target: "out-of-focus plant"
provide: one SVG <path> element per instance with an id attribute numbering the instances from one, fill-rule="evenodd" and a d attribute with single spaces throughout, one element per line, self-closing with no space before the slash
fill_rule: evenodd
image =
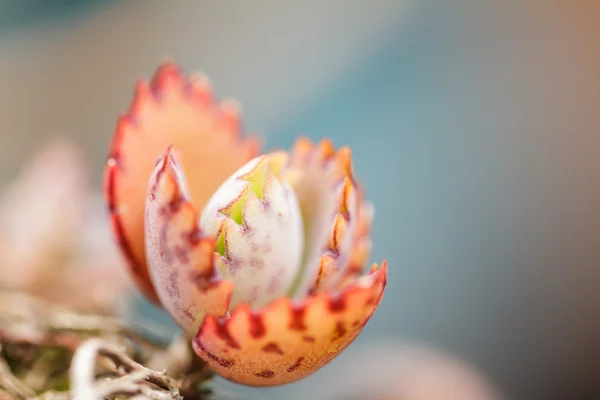
<path id="1" fill-rule="evenodd" d="M 205 77 L 195 75 L 187 80 L 173 63 L 167 62 L 159 68 L 151 82 L 139 81 L 129 112 L 120 118 L 112 143 L 105 174 L 105 193 L 111 214 L 112 226 L 138 286 L 149 299 L 164 308 L 191 339 L 196 353 L 215 371 L 226 378 L 243 384 L 260 386 L 284 384 L 303 378 L 326 364 L 352 342 L 377 308 L 384 292 L 387 270 L 386 264 L 374 265 L 365 276 L 361 276 L 370 251 L 369 231 L 373 212 L 353 172 L 350 150 L 346 147 L 336 150 L 328 139 L 315 144 L 304 138 L 298 140 L 290 152 L 275 152 L 259 155 L 259 143 L 254 137 L 242 137 L 238 107 L 231 101 L 216 103 Z"/>
<path id="2" fill-rule="evenodd" d="M 130 279 L 122 272 L 123 262 L 112 240 L 99 194 L 91 190 L 83 153 L 75 144 L 61 139 L 47 144 L 31 161 L 17 178 L 5 188 L 0 198 L 0 263 L 2 267 L 0 286 L 6 289 L 21 290 L 82 311 L 106 313 L 123 312 L 127 304 L 127 291 L 130 286 Z"/>
<path id="3" fill-rule="evenodd" d="M 2 271 L 0 278 L 0 399 L 31 399 L 60 400 L 73 398 L 91 400 L 109 398 L 151 398 L 172 399 L 204 397 L 205 388 L 198 386 L 213 374 L 193 353 L 191 345 L 177 337 L 169 346 L 158 329 L 127 320 L 131 284 L 120 253 L 110 233 L 110 225 L 100 193 L 90 190 L 83 154 L 77 146 L 64 140 L 57 140 L 46 145 L 33 159 L 19 176 L 5 188 L 0 199 L 0 260 Z M 169 370 L 169 377 L 162 371 L 167 366 Z"/>
<path id="4" fill-rule="evenodd" d="M 426 346 L 397 342 L 383 342 L 373 343 L 363 342 L 350 354 L 346 355 L 343 365 L 330 369 L 312 382 L 318 389 L 313 395 L 317 398 L 324 398 L 332 400 L 445 400 L 449 399 L 472 400 L 499 400 L 503 398 L 485 375 L 466 360 L 448 352 Z M 329 385 L 325 382 L 344 382 L 344 385 Z"/>

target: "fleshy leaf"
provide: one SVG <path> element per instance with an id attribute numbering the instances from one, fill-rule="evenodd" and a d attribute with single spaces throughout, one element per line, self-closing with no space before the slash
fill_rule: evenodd
<path id="1" fill-rule="evenodd" d="M 307 297 L 301 304 L 296 305 L 288 298 L 283 298 L 272 303 L 259 312 L 252 312 L 248 306 L 242 304 L 235 309 L 229 318 L 207 316 L 193 342 L 194 350 L 220 375 L 235 382 L 253 386 L 271 386 L 289 383 L 308 376 L 329 362 L 355 339 L 380 303 L 386 285 L 387 267 L 385 261 L 379 270 L 374 265 L 371 273 L 336 295 L 320 294 Z"/>
<path id="2" fill-rule="evenodd" d="M 179 149 L 181 162 L 190 182 L 190 197 L 197 209 L 201 210 L 208 199 L 225 179 L 258 153 L 259 143 L 255 137 L 243 138 L 241 134 L 239 111 L 235 103 L 230 101 L 217 104 L 214 100 L 206 78 L 200 77 L 185 78 L 173 63 L 167 61 L 156 72 L 151 82 L 141 81 L 137 84 L 133 101 L 127 114 L 119 119 L 111 146 L 104 177 L 105 194 L 111 214 L 113 231 L 119 242 L 138 286 L 148 298 L 156 302 L 157 298 L 149 278 L 144 247 L 144 208 L 147 183 L 157 158 L 167 146 L 174 145 Z"/>
<path id="3" fill-rule="evenodd" d="M 237 171 L 221 185 L 208 202 L 202 214 L 201 225 L 208 235 L 217 239 L 216 261 L 225 278 L 234 282 L 235 288 L 230 305 L 232 309 L 242 301 L 254 307 L 261 307 L 286 294 L 298 273 L 303 247 L 302 217 L 294 191 L 285 181 L 279 179 L 279 170 L 288 158 L 285 152 L 275 152 L 256 158 Z"/>
<path id="4" fill-rule="evenodd" d="M 354 235 L 350 259 L 347 266 L 343 272 L 342 278 L 337 287 L 342 288 L 356 280 L 363 272 L 364 267 L 367 263 L 370 256 L 372 245 L 372 241 L 370 236 L 374 213 L 374 206 L 368 201 L 362 199 L 362 191 L 359 191 L 359 198 L 358 221 Z"/>
<path id="5" fill-rule="evenodd" d="M 182 171 L 175 159 L 173 148 L 169 148 L 163 157 L 159 159 L 150 179 L 146 205 L 146 248 L 150 275 L 161 304 L 171 316 L 186 332 L 195 333 L 206 314 L 221 316 L 227 313 L 233 286 L 232 282 L 223 280 L 213 262 L 214 240 L 204 236 L 198 225 L 198 215 L 187 194 L 187 190 Z"/>
<path id="6" fill-rule="evenodd" d="M 308 293 L 335 288 L 342 278 L 344 270 L 350 260 L 354 234 L 357 225 L 358 197 L 355 180 L 353 175 L 350 148 L 344 147 L 336 151 L 330 141 L 326 139 L 315 145 L 306 138 L 300 138 L 293 147 L 288 164 L 282 169 L 282 176 L 289 181 L 296 193 L 303 215 L 305 234 L 305 253 L 303 263 L 303 269 L 290 293 L 295 298 L 301 298 Z"/>

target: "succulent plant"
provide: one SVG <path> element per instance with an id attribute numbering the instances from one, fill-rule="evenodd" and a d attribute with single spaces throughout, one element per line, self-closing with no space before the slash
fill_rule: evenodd
<path id="1" fill-rule="evenodd" d="M 0 279 L 0 288 L 33 294 L 47 301 L 69 307 L 82 312 L 93 312 L 105 314 L 126 313 L 130 283 L 111 235 L 102 201 L 99 195 L 92 191 L 83 152 L 76 144 L 64 139 L 55 139 L 44 143 L 25 165 L 19 175 L 0 192 L 0 264 L 2 268 Z"/>
<path id="2" fill-rule="evenodd" d="M 278 151 L 260 155 L 258 140 L 250 135 L 242 135 L 238 108 L 233 101 L 216 102 L 204 76 L 185 77 L 173 63 L 167 61 L 156 72 L 151 82 L 139 81 L 130 110 L 119 119 L 105 171 L 105 192 L 111 215 L 113 230 L 138 286 L 148 299 L 163 307 L 190 337 L 196 353 L 219 374 L 226 378 L 246 385 L 265 386 L 284 384 L 303 378 L 326 364 L 354 340 L 380 303 L 386 283 L 387 264 L 375 265 L 362 277 L 362 271 L 370 252 L 370 228 L 374 209 L 365 199 L 353 172 L 350 150 L 346 147 L 336 150 L 328 139 L 315 144 L 301 137 L 289 152 Z"/>

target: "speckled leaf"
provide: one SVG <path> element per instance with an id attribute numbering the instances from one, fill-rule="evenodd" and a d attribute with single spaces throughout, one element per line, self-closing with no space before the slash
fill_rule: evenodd
<path id="1" fill-rule="evenodd" d="M 289 383 L 308 376 L 329 362 L 355 339 L 380 303 L 385 288 L 387 276 L 387 266 L 385 261 L 380 268 L 374 266 L 369 274 L 337 294 L 319 294 L 308 297 L 296 305 L 288 298 L 283 298 L 272 303 L 259 312 L 252 312 L 248 306 L 239 305 L 227 319 L 207 316 L 193 342 L 194 349 L 217 373 L 230 380 L 252 386 L 271 386 Z"/>
<path id="2" fill-rule="evenodd" d="M 162 305 L 177 323 L 187 332 L 195 334 L 206 313 L 221 317 L 227 313 L 233 286 L 232 282 L 222 280 L 218 270 L 213 264 L 214 240 L 204 236 L 198 225 L 198 215 L 187 194 L 187 189 L 180 167 L 176 161 L 173 148 L 169 148 L 163 157 L 159 159 L 150 179 L 146 205 L 146 246 L 150 276 Z"/>

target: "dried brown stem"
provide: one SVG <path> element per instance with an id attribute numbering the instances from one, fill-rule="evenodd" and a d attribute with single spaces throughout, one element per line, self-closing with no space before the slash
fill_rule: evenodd
<path id="1" fill-rule="evenodd" d="M 19 400 L 25 400 L 35 395 L 33 391 L 22 383 L 19 379 L 14 376 L 9 366 L 4 358 L 0 358 L 0 386 L 6 389 L 6 391 L 16 399 Z"/>
<path id="2" fill-rule="evenodd" d="M 182 386 L 182 382 L 171 378 L 163 372 L 147 368 L 133 360 L 120 348 L 109 342 L 99 339 L 92 339 L 82 344 L 75 354 L 71 367 L 70 373 L 72 385 L 71 393 L 74 398 L 81 399 L 99 400 L 110 396 L 123 395 L 143 395 L 151 399 L 181 399 L 178 389 Z M 96 375 L 97 360 L 102 357 L 111 360 L 114 364 L 112 371 L 118 378 L 110 380 L 103 379 L 97 382 Z"/>
<path id="3" fill-rule="evenodd" d="M 111 316 L 91 314 L 83 314 L 48 302 L 26 293 L 10 291 L 0 291 L 0 338 L 7 338 L 33 344 L 66 346 L 74 350 L 86 337 L 102 335 L 117 335 L 129 339 L 154 352 L 162 350 L 164 346 L 164 341 L 158 341 L 147 334 L 141 334 L 119 319 Z M 161 333 L 156 327 L 147 327 L 139 322 L 132 325 L 146 333 L 151 331 Z"/>
<path id="4" fill-rule="evenodd" d="M 25 293 L 0 291 L 0 345 L 6 344 L 5 352 L 0 346 L 0 400 L 65 400 L 73 397 L 83 400 L 106 399 L 104 398 L 167 400 L 181 399 L 183 393 L 189 398 L 202 398 L 203 391 L 197 387 L 213 374 L 193 353 L 188 338 L 177 336 L 168 347 L 165 340 L 149 339 L 152 328 L 136 325 L 144 334 L 117 318 L 104 315 L 85 314 L 52 304 Z M 57 388 L 70 382 L 69 392 Z"/>

